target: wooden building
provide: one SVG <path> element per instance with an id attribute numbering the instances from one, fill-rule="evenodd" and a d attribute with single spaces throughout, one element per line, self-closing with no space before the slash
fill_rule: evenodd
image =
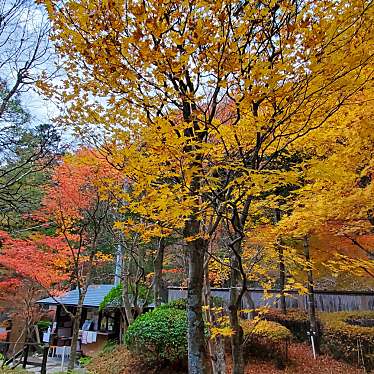
<path id="1" fill-rule="evenodd" d="M 85 355 L 92 356 L 102 348 L 108 340 L 119 340 L 121 328 L 121 318 L 119 308 L 107 308 L 104 310 L 100 310 L 100 305 L 114 285 L 101 284 L 99 285 L 90 285 L 85 296 L 81 321 L 79 342 L 78 349 Z M 75 289 L 55 298 L 50 297 L 38 301 L 37 303 L 50 311 L 54 311 L 54 323 L 49 335 L 44 338 L 49 340 L 51 346 L 54 347 L 54 354 L 61 355 L 63 351 L 65 355 L 69 354 L 71 342 L 73 322 L 66 311 L 74 313 L 77 307 L 79 294 L 78 289 Z"/>

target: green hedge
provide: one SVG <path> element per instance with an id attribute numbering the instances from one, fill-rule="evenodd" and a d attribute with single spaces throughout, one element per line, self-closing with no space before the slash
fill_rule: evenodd
<path id="1" fill-rule="evenodd" d="M 276 322 L 288 328 L 292 333 L 295 339 L 299 341 L 305 341 L 309 339 L 307 334 L 310 328 L 309 318 L 307 312 L 297 309 L 288 309 L 286 314 L 283 314 L 280 310 L 276 309 L 270 309 L 262 316 L 267 320 Z"/>
<path id="2" fill-rule="evenodd" d="M 125 342 L 129 350 L 134 353 L 139 354 L 145 361 L 155 361 L 160 362 L 164 361 L 173 363 L 185 359 L 187 355 L 187 318 L 186 311 L 184 310 L 163 306 L 140 316 L 131 324 L 125 334 Z"/>
<path id="3" fill-rule="evenodd" d="M 160 306 L 156 308 L 158 309 L 168 309 L 172 308 L 186 311 L 187 309 L 187 299 L 181 298 L 180 299 L 176 299 L 169 302 L 169 303 L 163 304 Z"/>
<path id="4" fill-rule="evenodd" d="M 367 327 L 359 325 L 353 325 L 347 321 L 358 322 L 365 320 L 374 320 L 374 311 L 361 311 L 359 312 L 349 312 L 321 313 L 319 315 L 323 325 L 322 343 L 321 347 L 324 352 L 329 354 L 338 359 L 344 360 L 352 364 L 360 366 L 365 366 L 368 371 L 374 369 L 374 327 Z"/>
<path id="5" fill-rule="evenodd" d="M 243 348 L 246 355 L 250 355 L 267 359 L 274 359 L 279 368 L 284 368 L 287 362 L 288 348 L 288 343 L 292 338 L 292 333 L 285 326 L 273 321 L 262 320 L 258 321 L 254 320 L 243 320 L 241 323 L 244 335 L 244 344 Z"/>

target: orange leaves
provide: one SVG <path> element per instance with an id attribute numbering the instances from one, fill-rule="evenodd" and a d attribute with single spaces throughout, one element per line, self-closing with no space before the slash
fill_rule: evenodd
<path id="1" fill-rule="evenodd" d="M 17 276 L 30 279 L 45 288 L 49 289 L 55 284 L 68 279 L 68 275 L 64 272 L 67 263 L 67 259 L 70 252 L 63 238 L 57 237 L 36 236 L 28 239 L 14 239 L 4 232 L 0 232 L 2 240 L 0 259 L 0 264 L 9 270 Z"/>
<path id="2" fill-rule="evenodd" d="M 74 228 L 74 225 L 84 218 L 87 211 L 94 208 L 99 199 L 107 199 L 109 193 L 107 189 L 112 182 L 116 180 L 115 172 L 106 162 L 90 151 L 83 149 L 76 154 L 65 156 L 62 163 L 56 167 L 52 178 L 53 184 L 46 189 L 46 194 L 43 200 L 44 208 L 40 211 L 47 217 L 53 217 L 61 230 Z"/>

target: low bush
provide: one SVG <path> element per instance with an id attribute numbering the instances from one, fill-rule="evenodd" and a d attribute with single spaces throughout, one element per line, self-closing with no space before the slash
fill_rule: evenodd
<path id="1" fill-rule="evenodd" d="M 254 320 L 247 320 L 240 322 L 243 329 L 244 337 L 244 352 L 245 354 L 268 359 L 274 359 L 278 367 L 281 368 L 285 367 L 287 360 L 288 343 L 292 338 L 292 334 L 285 326 L 273 321 L 262 320 L 258 321 Z"/>
<path id="2" fill-rule="evenodd" d="M 131 352 L 141 355 L 144 360 L 148 361 L 165 362 L 171 362 L 183 361 L 187 355 L 187 316 L 185 310 L 178 309 L 164 306 L 153 310 L 138 317 L 129 327 L 125 334 L 125 341 L 126 345 Z"/>
<path id="3" fill-rule="evenodd" d="M 112 352 L 102 353 L 92 358 L 92 360 L 86 367 L 88 373 L 95 374 L 121 374 L 125 373 L 127 368 L 132 366 L 137 367 L 141 365 L 141 363 L 136 361 L 129 351 L 123 346 L 117 346 Z"/>
<path id="4" fill-rule="evenodd" d="M 92 361 L 92 357 L 86 356 L 82 356 L 84 357 L 80 357 L 78 361 L 80 366 L 80 367 L 84 367 L 88 366 L 91 362 Z"/>
<path id="5" fill-rule="evenodd" d="M 47 320 L 42 320 L 38 321 L 36 325 L 37 325 L 38 329 L 41 331 L 47 330 L 52 324 L 52 322 Z"/>
<path id="6" fill-rule="evenodd" d="M 308 316 L 307 312 L 302 310 L 296 309 L 288 309 L 286 314 L 283 314 L 280 310 L 276 309 L 270 309 L 262 316 L 267 320 L 276 322 L 288 328 L 291 332 L 294 337 L 297 341 L 304 341 L 308 340 L 308 332 L 310 329 L 310 325 Z"/>
<path id="7" fill-rule="evenodd" d="M 177 366 L 159 364 L 152 362 L 147 362 L 143 360 L 141 355 L 132 353 L 124 345 L 118 345 L 110 352 L 102 353 L 93 357 L 91 362 L 85 368 L 87 373 L 92 374 L 168 374 L 186 374 L 187 370 L 184 368 L 180 368 Z"/>
<path id="8" fill-rule="evenodd" d="M 118 345 L 116 340 L 107 340 L 104 345 L 100 353 L 101 354 L 103 354 L 110 353 L 116 349 Z"/>
<path id="9" fill-rule="evenodd" d="M 173 308 L 177 309 L 186 310 L 187 308 L 187 299 L 183 298 L 179 298 L 181 299 L 176 299 L 169 302 L 158 307 L 159 308 Z M 218 307 L 222 307 L 225 305 L 225 301 L 221 297 L 213 296 L 212 297 L 212 302 L 213 306 Z"/>
<path id="10" fill-rule="evenodd" d="M 364 312 L 361 311 L 357 312 L 347 312 L 325 313 L 320 313 L 320 318 L 322 322 L 322 343 L 321 347 L 323 351 L 338 359 L 342 359 L 352 364 L 365 367 L 368 371 L 374 369 L 374 327 L 366 327 L 364 321 L 367 320 L 371 323 L 374 318 L 374 312 L 370 311 Z"/>
<path id="11" fill-rule="evenodd" d="M 176 299 L 169 302 L 158 307 L 157 309 L 170 309 L 170 308 L 182 310 L 186 311 L 187 307 L 187 299 L 181 298 L 180 299 Z"/>

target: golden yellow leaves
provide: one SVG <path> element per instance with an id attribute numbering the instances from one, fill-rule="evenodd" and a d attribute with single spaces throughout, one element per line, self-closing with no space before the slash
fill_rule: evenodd
<path id="1" fill-rule="evenodd" d="M 209 274 L 209 280 L 211 285 L 214 286 L 218 287 L 222 287 L 225 281 L 229 280 L 231 270 L 230 265 L 230 259 L 228 258 L 218 259 L 212 258 L 209 262 L 208 266 L 209 266 L 208 272 Z"/>
<path id="2" fill-rule="evenodd" d="M 88 124 L 105 128 L 111 138 L 106 147 L 108 158 L 131 188 L 124 192 L 104 181 L 105 187 L 100 189 L 101 195 L 110 187 L 125 204 L 120 213 L 130 215 L 115 227 L 126 233 L 137 232 L 146 240 L 180 230 L 192 214 L 204 224 L 217 214 L 227 217 L 236 209 L 241 212 L 248 198 L 253 200 L 245 232 L 253 241 L 243 243 L 245 269 L 253 277 L 270 278 L 260 265 L 253 266 L 259 248 L 267 249 L 261 263 L 274 267 L 269 254 L 274 254 L 278 236 L 307 234 L 330 218 L 362 221 L 366 211 L 372 204 L 372 184 L 358 188 L 358 181 L 372 174 L 371 151 L 372 147 L 369 120 L 357 121 L 359 110 L 352 110 L 337 120 L 333 115 L 344 104 L 342 100 L 356 92 L 371 74 L 367 71 L 370 58 L 367 14 L 363 19 L 357 2 L 304 2 L 301 9 L 296 9 L 294 1 L 247 2 L 235 15 L 230 1 L 169 1 L 127 2 L 106 0 L 102 2 L 69 0 L 59 13 L 51 2 L 46 2 L 60 53 L 69 63 L 66 67 L 68 78 L 59 96 L 70 105 L 68 122 L 83 128 Z M 280 206 L 293 214 L 279 225 L 279 231 L 266 229 L 273 223 L 268 212 Z M 185 240 L 208 239 L 205 227 Z M 288 21 L 274 26 L 274 14 Z M 301 186 L 296 193 L 287 192 Z M 40 84 L 48 92 L 51 88 Z"/>
<path id="3" fill-rule="evenodd" d="M 336 276 L 340 273 L 348 273 L 360 277 L 369 277 L 374 279 L 374 262 L 372 259 L 358 258 L 354 258 L 340 253 L 336 253 L 333 259 L 327 261 L 325 265 L 329 268 L 332 273 Z"/>
<path id="4" fill-rule="evenodd" d="M 225 309 L 222 307 L 217 307 L 203 306 L 204 313 L 209 314 L 209 317 L 205 323 L 208 329 L 209 329 L 210 339 L 214 340 L 215 339 L 220 336 L 224 337 L 228 337 L 233 335 L 234 331 L 230 326 L 230 321 L 228 315 L 225 314 Z"/>

